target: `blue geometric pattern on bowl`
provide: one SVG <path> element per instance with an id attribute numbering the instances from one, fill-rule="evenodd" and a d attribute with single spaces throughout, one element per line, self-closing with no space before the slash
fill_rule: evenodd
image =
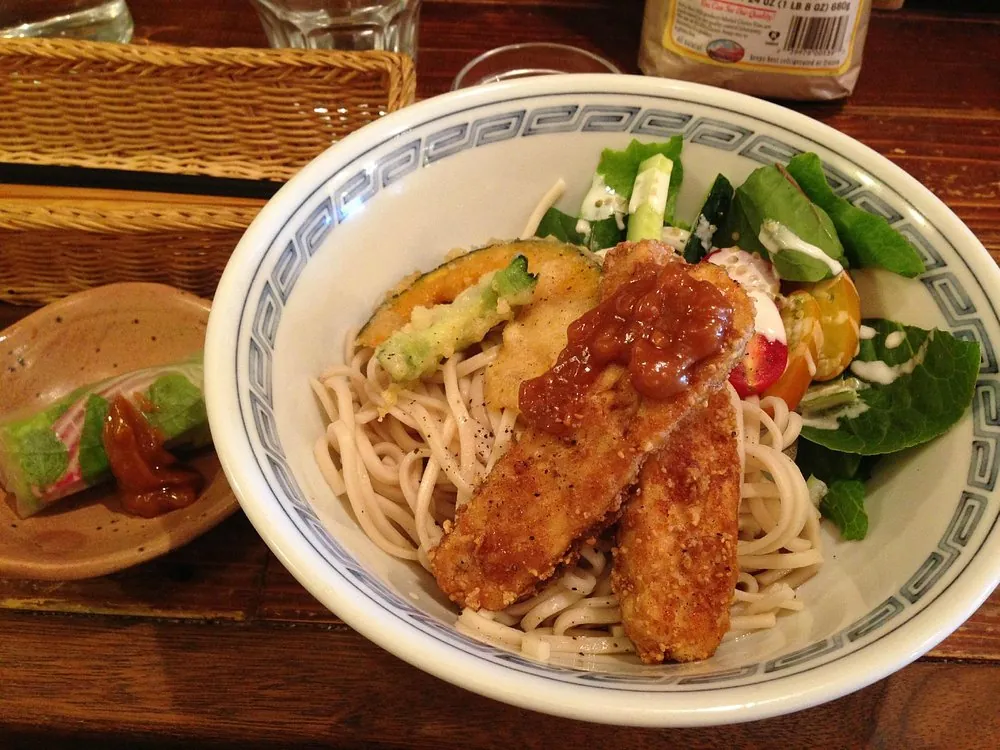
<path id="1" fill-rule="evenodd" d="M 945 589 L 941 579 L 957 564 L 964 568 L 976 553 L 965 548 L 985 518 L 992 526 L 997 516 L 986 495 L 995 489 L 1000 471 L 1000 384 L 996 351 L 973 301 L 934 246 L 910 223 L 904 223 L 902 212 L 833 166 L 824 163 L 824 171 L 835 192 L 862 209 L 883 216 L 908 238 L 922 254 L 928 271 L 920 278 L 956 336 L 980 342 L 983 358 L 973 404 L 974 435 L 967 484 L 956 501 L 952 518 L 934 550 L 895 594 L 833 635 L 770 661 L 685 676 L 677 673 L 627 675 L 580 671 L 533 661 L 467 637 L 413 606 L 365 569 L 328 533 L 296 483 L 281 445 L 272 406 L 272 357 L 282 310 L 307 264 L 338 224 L 349 221 L 352 211 L 412 171 L 467 150 L 515 138 L 579 131 L 624 132 L 658 139 L 680 134 L 693 143 L 739 154 L 764 164 L 787 161 L 802 150 L 772 136 L 755 133 L 743 125 L 675 110 L 624 105 L 580 105 L 571 102 L 556 106 L 514 108 L 507 112 L 470 119 L 409 141 L 377 160 L 373 169 L 361 168 L 332 187 L 332 198 L 313 193 L 300 208 L 311 208 L 292 239 L 272 261 L 266 256 L 250 288 L 263 276 L 268 278 L 257 297 L 248 299 L 240 320 L 251 328 L 246 370 L 250 380 L 242 383 L 237 367 L 237 388 L 241 393 L 248 389 L 255 435 L 255 453 L 280 505 L 315 548 L 347 581 L 392 615 L 410 622 L 429 635 L 469 654 L 538 676 L 578 685 L 598 684 L 611 689 L 641 691 L 664 689 L 709 690 L 767 680 L 766 675 L 805 671 L 874 643 L 886 625 L 923 600 L 925 605 Z M 684 100 L 669 98 L 670 107 L 684 106 Z"/>

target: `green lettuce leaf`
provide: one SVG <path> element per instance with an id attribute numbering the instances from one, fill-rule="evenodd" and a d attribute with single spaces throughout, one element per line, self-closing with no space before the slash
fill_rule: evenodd
<path id="1" fill-rule="evenodd" d="M 965 413 L 971 402 L 980 365 L 979 343 L 960 340 L 941 330 L 930 331 L 885 320 L 872 320 L 865 323 L 876 330 L 875 338 L 862 341 L 856 362 L 882 361 L 891 366 L 912 363 L 912 372 L 901 374 L 887 386 L 873 382 L 858 394 L 866 409 L 860 413 L 853 407 L 841 416 L 835 429 L 822 429 L 816 426 L 803 426 L 802 438 L 837 451 L 870 455 L 891 453 L 927 442 L 949 430 Z M 905 339 L 899 346 L 891 349 L 885 346 L 886 336 L 897 331 L 904 332 Z M 851 373 L 856 377 L 867 380 L 852 364 Z M 922 359 L 918 365 L 914 359 L 919 355 Z"/>
<path id="2" fill-rule="evenodd" d="M 819 248 L 832 258 L 842 263 L 846 262 L 843 249 L 831 219 L 822 209 L 812 203 L 801 190 L 792 183 L 777 165 L 757 168 L 736 191 L 725 225 L 716 236 L 715 242 L 721 246 L 736 244 L 745 251 L 759 254 L 772 260 L 781 278 L 793 281 L 817 281 L 832 275 L 827 265 L 797 251 L 782 251 L 774 259 L 759 239 L 760 227 L 765 219 L 771 219 L 785 226 L 802 240 Z"/>
<path id="3" fill-rule="evenodd" d="M 665 142 L 655 143 L 644 143 L 634 140 L 623 150 L 606 149 L 602 151 L 601 157 L 596 171 L 603 176 L 605 183 L 627 202 L 631 195 L 639 164 L 646 159 L 656 154 L 661 154 L 673 161 L 673 169 L 671 173 L 665 216 L 665 223 L 673 223 L 678 193 L 683 180 L 683 166 L 680 159 L 684 141 L 678 134 Z"/>
<path id="4" fill-rule="evenodd" d="M 831 276 L 830 268 L 823 262 L 798 251 L 786 251 L 775 254 L 770 258 L 780 279 L 804 281 L 818 281 Z"/>
<path id="5" fill-rule="evenodd" d="M 67 470 L 69 462 L 69 453 L 64 443 L 59 440 L 51 430 L 37 430 L 25 434 L 18 445 L 21 466 L 28 481 L 37 488 L 45 488 L 57 481 Z"/>
<path id="6" fill-rule="evenodd" d="M 823 481 L 829 489 L 819 506 L 822 515 L 835 523 L 845 539 L 856 540 L 864 538 L 867 532 L 868 520 L 864 506 L 865 486 L 879 457 L 839 452 L 800 438 L 797 444 L 795 461 L 804 476 L 813 476 Z"/>
<path id="7" fill-rule="evenodd" d="M 819 157 L 813 153 L 804 153 L 792 158 L 786 169 L 812 201 L 826 211 L 833 223 L 852 266 L 882 268 L 907 277 L 913 277 L 925 272 L 924 264 L 917 250 L 881 216 L 875 215 L 856 207 L 833 192 L 826 180 Z"/>
<path id="8" fill-rule="evenodd" d="M 843 479 L 858 479 L 862 481 L 868 481 L 878 457 L 837 451 L 804 439 L 797 442 L 795 461 L 804 476 L 813 475 L 827 484 Z"/>
<path id="9" fill-rule="evenodd" d="M 544 214 L 534 235 L 541 238 L 553 237 L 563 242 L 580 245 L 584 244 L 582 236 L 576 230 L 577 218 L 569 215 L 552 206 Z"/>
<path id="10" fill-rule="evenodd" d="M 9 456 L 21 470 L 26 483 L 43 491 L 61 477 L 69 467 L 69 453 L 67 447 L 55 434 L 52 428 L 57 419 L 68 409 L 68 403 L 57 403 L 31 417 L 7 423 L 0 428 L 0 437 Z"/>
<path id="11" fill-rule="evenodd" d="M 868 533 L 868 517 L 864 507 L 865 485 L 861 480 L 837 480 L 828 486 L 828 491 L 819 505 L 822 515 L 831 520 L 839 529 L 842 537 L 846 540 L 863 540 Z"/>
<path id="12" fill-rule="evenodd" d="M 104 424 L 109 410 L 109 402 L 104 398 L 95 394 L 91 394 L 86 401 L 84 421 L 79 444 L 79 460 L 83 479 L 88 484 L 94 484 L 110 470 L 110 465 L 103 444 L 102 436 Z"/>
<path id="13" fill-rule="evenodd" d="M 550 208 L 544 215 L 535 234 L 538 238 L 553 237 L 567 243 L 582 245 L 594 252 L 603 249 L 613 247 L 624 239 L 624 232 L 618 228 L 617 223 L 614 217 L 590 223 L 591 229 L 589 239 L 585 239 L 576 229 L 577 219 L 555 208 Z"/>
<path id="14" fill-rule="evenodd" d="M 207 423 L 206 408 L 202 391 L 181 373 L 172 372 L 157 378 L 148 389 L 147 396 L 151 409 L 142 411 L 150 424 L 161 431 L 166 438 L 170 440 L 197 428 L 203 428 Z"/>

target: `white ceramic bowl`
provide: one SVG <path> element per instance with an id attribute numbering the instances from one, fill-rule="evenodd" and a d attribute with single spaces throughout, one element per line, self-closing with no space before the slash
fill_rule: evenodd
<path id="1" fill-rule="evenodd" d="M 308 590 L 359 632 L 401 658 L 448 681 L 499 700 L 576 719 L 636 725 L 704 725 L 757 719 L 816 705 L 862 687 L 908 664 L 945 637 L 975 610 L 1000 580 L 998 469 L 998 315 L 991 298 L 1000 300 L 1000 273 L 978 241 L 942 203 L 899 168 L 847 136 L 784 108 L 720 89 L 651 78 L 596 76 L 551 76 L 471 89 L 422 102 L 370 125 L 316 158 L 267 204 L 237 247 L 215 296 L 206 349 L 207 394 L 212 431 L 228 478 L 252 522 L 279 558 Z M 406 273 L 435 266 L 449 249 L 517 235 L 538 198 L 560 176 L 571 186 L 561 205 L 578 207 L 602 148 L 684 134 L 685 179 L 679 215 L 690 217 L 717 171 L 738 182 L 759 164 L 786 160 L 802 149 L 820 153 L 836 191 L 855 204 L 884 215 L 924 253 L 928 271 L 916 282 L 880 275 L 862 285 L 866 314 L 885 314 L 916 325 L 942 328 L 982 343 L 984 357 L 973 409 L 949 434 L 882 467 L 871 484 L 869 539 L 845 544 L 826 532 L 828 563 L 800 592 L 808 608 L 770 631 L 724 644 L 714 658 L 703 663 L 647 667 L 623 658 L 609 666 L 579 657 L 572 663 L 541 664 L 466 638 L 451 628 L 456 616 L 423 570 L 382 554 L 361 532 L 347 509 L 328 489 L 313 461 L 311 448 L 324 426 L 306 380 L 340 358 L 347 329 L 362 324 L 384 292 Z"/>

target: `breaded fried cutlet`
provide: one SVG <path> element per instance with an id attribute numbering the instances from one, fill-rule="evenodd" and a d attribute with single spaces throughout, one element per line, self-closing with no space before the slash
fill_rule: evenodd
<path id="1" fill-rule="evenodd" d="M 753 329 L 754 307 L 747 295 L 722 269 L 711 264 L 685 265 L 685 272 L 718 288 L 732 307 L 731 320 L 718 352 L 692 367 L 688 387 L 664 400 L 645 399 L 636 392 L 626 368 L 608 365 L 582 398 L 574 431 L 570 437 L 558 437 L 529 425 L 482 483 L 471 500 L 458 511 L 454 523 L 447 524 L 441 543 L 428 554 L 439 586 L 455 602 L 474 609 L 499 610 L 532 593 L 562 565 L 575 561 L 580 546 L 598 535 L 617 519 L 625 490 L 634 482 L 646 455 L 662 447 L 684 417 L 724 383 L 732 367 L 740 360 Z M 622 243 L 606 256 L 603 297 L 628 280 L 635 263 L 668 262 L 674 254 L 671 248 L 656 242 Z"/>
<path id="2" fill-rule="evenodd" d="M 673 434 L 667 444 L 647 460 L 640 471 L 638 482 L 628 493 L 618 527 L 613 557 L 612 586 L 619 600 L 625 631 L 643 662 L 692 661 L 711 657 L 729 628 L 729 612 L 738 573 L 737 549 L 739 508 L 742 478 L 738 452 L 736 415 L 726 387 L 712 395 L 705 409 L 696 411 Z"/>

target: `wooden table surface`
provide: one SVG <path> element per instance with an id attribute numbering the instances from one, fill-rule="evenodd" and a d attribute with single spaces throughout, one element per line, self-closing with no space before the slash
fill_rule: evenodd
<path id="1" fill-rule="evenodd" d="M 280 565 L 240 514 L 190 545 L 156 561 L 116 575 L 83 582 L 48 583 L 0 579 L 0 747 L 54 747 L 74 741 L 104 747 L 171 746 L 496 747 L 720 748 L 737 747 L 934 748 L 995 747 L 1000 735 L 1000 593 L 996 593 L 956 633 L 918 662 L 865 690 L 799 714 L 746 725 L 698 730 L 639 730 L 593 726 L 516 709 L 467 693 L 422 673 L 370 644 L 315 602 Z M 971 227 L 995 258 L 1000 258 L 1000 16 L 984 12 L 992 3 L 934 3 L 909 0 L 902 12 L 873 15 L 860 84 L 845 103 L 792 105 L 879 150 L 929 187 Z M 455 1 L 425 0 L 421 17 L 418 95 L 424 98 L 447 90 L 453 76 L 469 58 L 492 47 L 517 41 L 548 40 L 588 47 L 635 73 L 642 0 Z M 246 0 L 130 0 L 138 40 L 211 46 L 264 46 L 264 37 Z M 28 310 L 0 304 L 0 328 Z"/>

